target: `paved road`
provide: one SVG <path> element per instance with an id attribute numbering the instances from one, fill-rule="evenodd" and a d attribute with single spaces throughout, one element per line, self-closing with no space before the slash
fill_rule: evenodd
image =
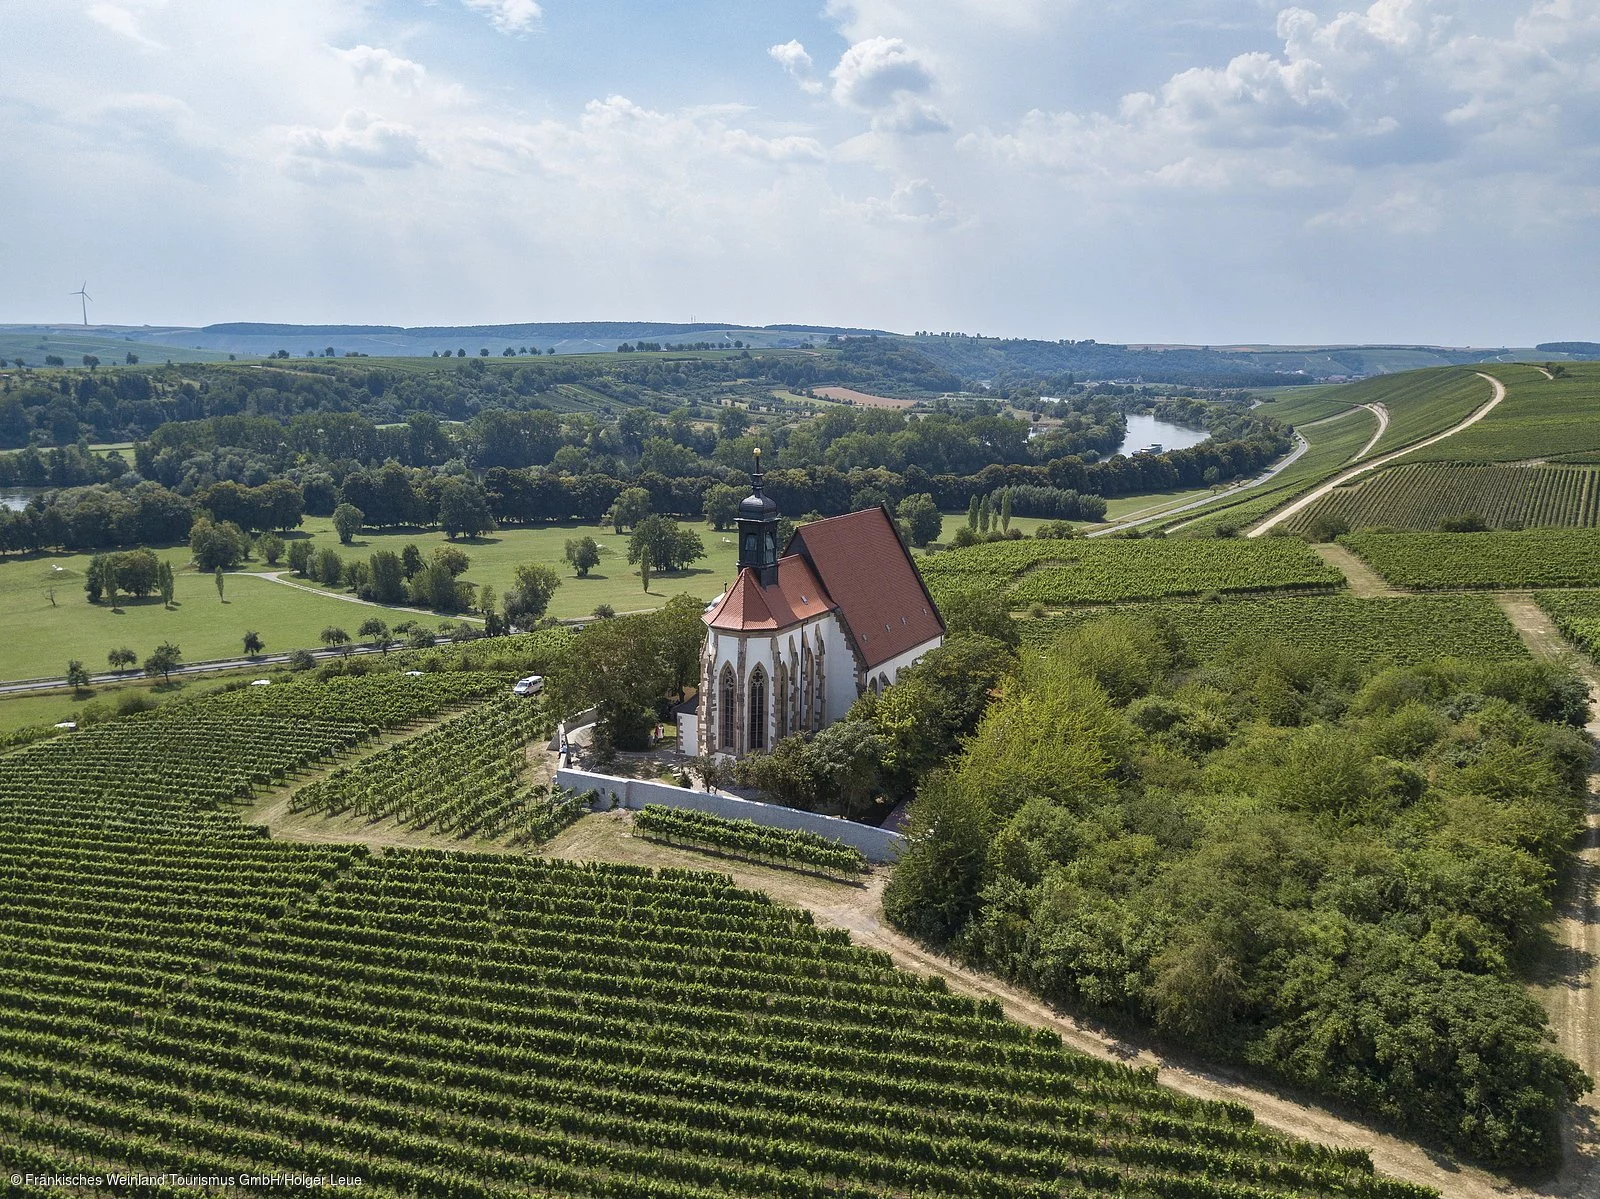
<path id="1" fill-rule="evenodd" d="M 181 664 L 170 672 L 175 676 L 189 676 L 251 668 L 266 669 L 289 662 L 291 651 L 250 658 L 242 657 Z M 67 685 L 65 678 L 41 678 L 0 683 L 0 695 L 30 693 L 66 689 Z M 123 672 L 109 672 L 90 675 L 90 686 L 97 686 L 136 681 L 146 677 L 138 670 Z M 313 658 L 322 659 L 382 652 L 378 648 L 363 645 L 351 647 L 348 652 L 332 649 L 313 651 Z M 396 642 L 390 648 L 403 647 L 403 643 Z"/>
<path id="2" fill-rule="evenodd" d="M 1461 422 L 1440 433 L 1342 472 L 1267 518 L 1246 533 L 1246 537 L 1253 538 L 1260 537 L 1282 522 L 1298 513 L 1339 486 L 1360 475 L 1377 469 L 1416 451 L 1437 443 L 1477 423 L 1504 400 L 1506 393 L 1505 385 L 1494 377 L 1482 372 L 1474 372 L 1493 386 L 1492 398 Z"/>

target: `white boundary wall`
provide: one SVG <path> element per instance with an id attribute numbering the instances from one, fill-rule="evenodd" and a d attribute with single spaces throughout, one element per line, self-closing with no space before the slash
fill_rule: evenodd
<path id="1" fill-rule="evenodd" d="M 560 769 L 554 778 L 558 785 L 581 794 L 594 793 L 614 798 L 622 806 L 636 810 L 650 803 L 695 810 L 730 819 L 749 820 L 761 825 L 811 832 L 859 849 L 872 862 L 891 862 L 898 859 L 907 841 L 902 834 L 829 816 L 709 792 L 692 790 L 658 782 L 624 778 L 574 769 Z"/>

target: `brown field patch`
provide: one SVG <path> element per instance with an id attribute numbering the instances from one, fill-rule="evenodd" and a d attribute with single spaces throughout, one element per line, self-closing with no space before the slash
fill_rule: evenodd
<path id="1" fill-rule="evenodd" d="M 815 387 L 814 392 L 817 396 L 841 402 L 848 402 L 867 407 L 894 409 L 905 409 L 914 407 L 916 401 L 910 399 L 882 397 L 839 386 Z"/>

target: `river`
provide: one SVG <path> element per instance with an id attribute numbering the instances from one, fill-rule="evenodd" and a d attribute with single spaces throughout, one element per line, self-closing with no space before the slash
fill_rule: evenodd
<path id="1" fill-rule="evenodd" d="M 1126 416 L 1127 434 L 1124 441 L 1116 452 L 1127 456 L 1158 443 L 1164 452 L 1191 447 L 1207 440 L 1211 434 L 1203 430 L 1180 426 L 1143 414 L 1130 414 Z"/>
<path id="2" fill-rule="evenodd" d="M 26 508 L 28 504 L 40 490 L 11 490 L 0 492 L 0 509 L 12 511 L 20 511 Z"/>

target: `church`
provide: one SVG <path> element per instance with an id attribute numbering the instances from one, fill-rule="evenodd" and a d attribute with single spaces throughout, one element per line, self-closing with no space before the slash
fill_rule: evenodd
<path id="1" fill-rule="evenodd" d="M 780 555 L 778 505 L 764 494 L 758 450 L 752 493 L 741 502 L 738 514 L 738 577 L 708 609 L 697 708 L 680 718 L 680 747 L 688 754 L 704 753 L 735 758 L 768 750 L 781 738 L 796 733 L 813 733 L 843 718 L 858 696 L 887 687 L 906 669 L 941 644 L 945 631 L 941 617 L 886 508 L 881 506 L 806 524 L 797 529 Z"/>

